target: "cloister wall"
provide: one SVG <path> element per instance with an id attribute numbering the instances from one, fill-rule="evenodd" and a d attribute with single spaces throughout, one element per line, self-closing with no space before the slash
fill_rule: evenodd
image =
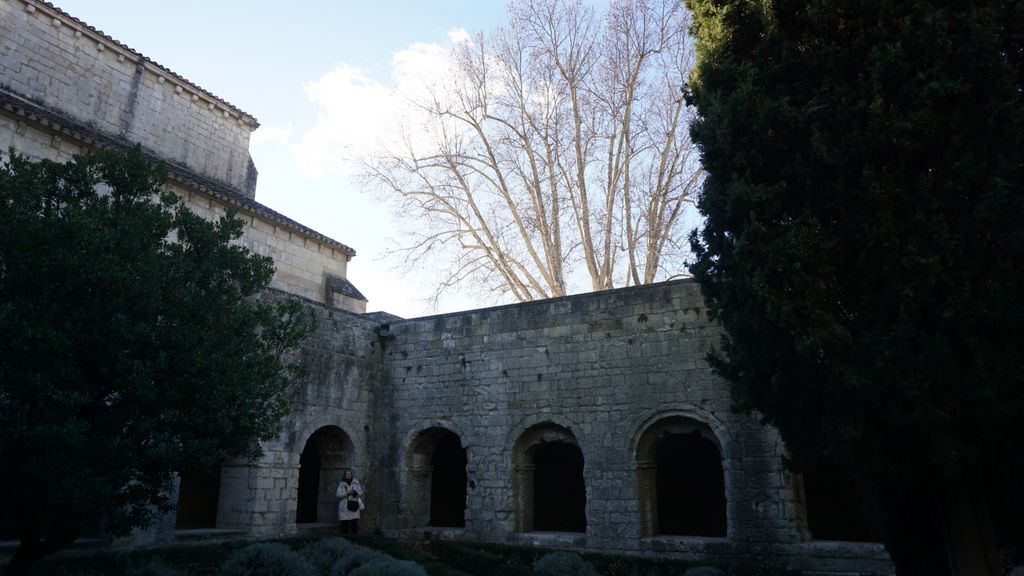
<path id="1" fill-rule="evenodd" d="M 776 431 L 759 423 L 758 417 L 731 411 L 727 385 L 713 374 L 704 358 L 720 339 L 720 328 L 708 320 L 698 286 L 688 280 L 389 323 L 383 340 L 384 382 L 373 396 L 370 444 L 379 528 L 398 534 L 445 536 L 446 532 L 423 526 L 421 508 L 423 482 L 414 481 L 416 463 L 409 453 L 421 431 L 440 427 L 458 434 L 467 453 L 467 504 L 465 528 L 454 536 L 496 542 L 535 543 L 624 553 L 665 554 L 698 560 L 727 560 L 771 558 L 797 566 L 829 564 L 883 571 L 888 564 L 878 544 L 814 544 L 804 530 L 803 512 L 793 477 L 782 467 L 782 444 Z M 637 447 L 644 430 L 671 416 L 681 416 L 708 426 L 720 445 L 726 497 L 727 534 L 724 538 L 656 535 L 644 513 L 646 494 Z M 524 533 L 520 516 L 529 513 L 517 487 L 513 447 L 524 431 L 544 422 L 563 428 L 573 435 L 583 455 L 587 525 L 585 533 Z"/>
<path id="2" fill-rule="evenodd" d="M 696 283 L 680 281 L 409 320 L 379 315 L 358 315 L 307 302 L 319 325 L 299 354 L 310 370 L 292 389 L 292 409 L 278 438 L 263 445 L 265 457 L 256 463 L 230 462 L 222 466 L 216 527 L 260 537 L 331 527 L 336 500 L 332 493 L 342 468 L 350 466 L 366 488 L 366 507 L 360 531 L 379 530 L 398 537 L 476 540 L 731 563 L 776 563 L 813 574 L 891 573 L 892 566 L 881 544 L 815 540 L 808 531 L 799 480 L 782 466 L 783 445 L 777 433 L 754 416 L 731 411 L 726 384 L 713 374 L 704 357 L 719 340 L 720 329 L 708 319 Z M 719 449 L 726 505 L 726 531 L 723 537 L 662 535 L 651 523 L 651 463 L 643 452 L 663 423 L 683 420 L 707 429 Z M 582 452 L 586 523 L 584 532 L 537 532 L 522 522 L 531 511 L 517 444 L 560 440 L 570 437 Z M 443 429 L 457 435 L 466 454 L 465 527 L 441 528 L 429 526 L 431 448 Z M 297 522 L 302 451 L 324 433 L 339 439 L 342 447 L 320 452 L 331 470 L 320 473 L 319 510 L 314 525 Z M 162 540 L 174 539 L 173 522 L 164 522 Z"/>
<path id="3" fill-rule="evenodd" d="M 216 527 L 242 529 L 258 536 L 295 532 L 301 454 L 308 440 L 319 430 L 327 428 L 345 441 L 334 472 L 325 475 L 321 488 L 319 521 L 334 523 L 336 506 L 333 496 L 342 467 L 351 467 L 360 478 L 372 477 L 371 436 L 375 424 L 371 407 L 382 376 L 380 349 L 375 336 L 376 321 L 368 317 L 311 303 L 309 309 L 314 315 L 318 327 L 295 358 L 307 369 L 307 374 L 295 382 L 290 393 L 291 412 L 284 423 L 279 437 L 262 445 L 264 457 L 254 465 L 243 462 L 232 463 L 228 478 L 223 467 Z M 365 526 L 372 526 L 378 510 L 370 510 Z M 289 297 L 279 292 L 276 297 Z"/>

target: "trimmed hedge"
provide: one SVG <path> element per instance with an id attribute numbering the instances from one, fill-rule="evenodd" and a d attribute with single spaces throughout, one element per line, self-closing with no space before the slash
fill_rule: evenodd
<path id="1" fill-rule="evenodd" d="M 426 570 L 415 562 L 400 560 L 390 559 L 375 561 L 357 568 L 350 573 L 350 576 L 428 576 Z"/>
<path id="2" fill-rule="evenodd" d="M 425 551 L 421 548 L 417 548 L 404 545 L 394 540 L 375 534 L 358 534 L 349 537 L 352 542 L 381 551 L 397 559 L 413 561 L 421 565 L 430 576 L 473 576 L 466 572 L 441 561 L 434 555 Z"/>
<path id="3" fill-rule="evenodd" d="M 318 571 L 322 575 L 328 575 L 334 565 L 343 555 L 348 550 L 355 546 L 349 541 L 339 537 L 329 537 L 321 540 L 311 545 L 306 547 L 302 554 Z"/>
<path id="4" fill-rule="evenodd" d="M 158 559 L 154 559 L 139 565 L 130 567 L 125 573 L 126 576 L 186 576 L 183 572 L 170 566 Z"/>
<path id="5" fill-rule="evenodd" d="M 377 561 L 386 559 L 390 559 L 390 557 L 380 552 L 360 546 L 354 545 L 344 551 L 340 559 L 332 566 L 329 576 L 347 576 L 356 569 L 367 564 Z"/>
<path id="6" fill-rule="evenodd" d="M 716 568 L 708 566 L 699 566 L 688 569 L 682 576 L 725 576 L 724 572 Z"/>
<path id="7" fill-rule="evenodd" d="M 307 560 L 292 550 L 289 546 L 279 543 L 256 543 L 248 546 L 232 554 L 222 565 L 219 571 L 219 576 L 320 576 L 318 570 Z"/>
<path id="8" fill-rule="evenodd" d="M 474 576 L 521 576 L 532 572 L 532 566 L 538 554 L 536 549 L 505 547 L 493 552 L 487 549 L 462 543 L 436 541 L 431 544 L 430 550 L 439 560 L 457 569 L 468 573 Z"/>
<path id="9" fill-rule="evenodd" d="M 333 548 L 371 547 L 398 559 L 414 561 L 424 567 L 429 576 L 522 576 L 531 574 L 537 558 L 555 550 L 524 546 L 441 541 L 410 547 L 379 535 L 369 534 L 352 535 L 347 539 L 307 533 L 273 540 L 301 553 L 305 560 L 317 567 L 323 576 L 331 576 L 331 570 L 340 557 L 335 558 Z M 107 550 L 70 554 L 41 561 L 33 569 L 33 576 L 127 576 L 131 570 L 145 569 L 149 562 L 161 563 L 183 576 L 218 576 L 218 570 L 226 558 L 253 542 L 242 540 L 182 544 L 166 547 L 121 551 Z M 582 557 L 603 576 L 683 576 L 695 563 L 657 558 L 584 553 Z M 721 571 L 724 576 L 794 576 L 800 572 L 781 570 L 766 564 L 752 562 L 733 566 Z M 175 576 L 171 574 L 147 574 L 139 576 Z M 328 569 L 323 567 L 333 559 Z"/>
<path id="10" fill-rule="evenodd" d="M 534 573 L 538 576 L 598 576 L 593 566 L 582 558 L 577 552 L 556 551 L 542 556 L 534 563 Z"/>

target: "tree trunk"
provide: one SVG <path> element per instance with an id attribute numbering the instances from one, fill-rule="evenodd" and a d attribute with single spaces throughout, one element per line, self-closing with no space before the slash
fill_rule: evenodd
<path id="1" fill-rule="evenodd" d="M 72 543 L 78 536 L 77 531 L 69 528 L 59 528 L 45 540 L 37 538 L 23 538 L 19 546 L 5 570 L 5 576 L 21 576 L 29 573 L 32 565 L 36 562 L 50 555 Z"/>
<path id="2" fill-rule="evenodd" d="M 879 500 L 884 504 L 885 525 L 884 529 L 885 543 L 898 576 L 999 576 L 1002 572 L 987 500 L 982 481 L 977 474 L 969 478 L 947 482 L 944 486 L 938 480 L 935 486 L 922 486 L 915 490 L 887 487 Z"/>
<path id="3" fill-rule="evenodd" d="M 938 499 L 930 492 L 929 487 L 922 487 L 917 491 L 890 486 L 879 487 L 877 496 L 883 516 L 883 534 L 886 548 L 893 562 L 897 576 L 950 576 L 941 527 L 941 514 L 936 505 Z"/>
<path id="4" fill-rule="evenodd" d="M 971 474 L 965 481 L 947 483 L 943 501 L 943 533 L 950 571 L 953 576 L 1000 576 L 1001 570 L 998 550 L 995 542 L 992 521 L 983 484 L 976 474 Z"/>
<path id="5" fill-rule="evenodd" d="M 18 529 L 20 540 L 20 545 L 11 559 L 4 572 L 4 576 L 20 576 L 28 573 L 35 562 L 52 554 L 73 542 L 78 536 L 78 530 L 70 525 L 60 523 L 48 530 L 38 517 L 40 511 L 32 505 L 33 498 L 28 496 L 25 491 L 21 491 L 17 504 Z"/>

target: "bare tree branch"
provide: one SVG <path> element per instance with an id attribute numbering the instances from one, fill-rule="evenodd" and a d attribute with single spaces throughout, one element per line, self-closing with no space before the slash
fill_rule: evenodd
<path id="1" fill-rule="evenodd" d="M 697 154 L 688 137 L 686 104 L 681 95 L 692 63 L 692 46 L 686 32 L 690 17 L 679 0 L 614 0 L 603 14 L 577 0 L 521 0 L 511 5 L 508 24 L 490 35 L 478 34 L 456 47 L 451 56 L 451 78 L 441 79 L 425 95 L 409 96 L 422 121 L 403 130 L 403 138 L 367 163 L 363 180 L 384 193 L 404 215 L 417 217 L 424 230 L 410 235 L 404 253 L 408 263 L 442 251 L 452 257 L 436 294 L 471 283 L 477 291 L 504 293 L 519 301 L 570 294 L 572 283 L 587 278 L 590 289 L 648 283 L 682 271 L 681 217 L 690 206 L 702 179 Z"/>

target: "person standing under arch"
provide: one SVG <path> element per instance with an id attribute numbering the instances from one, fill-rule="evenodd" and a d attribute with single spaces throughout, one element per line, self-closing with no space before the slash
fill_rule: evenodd
<path id="1" fill-rule="evenodd" d="M 355 479 L 351 470 L 345 470 L 341 481 L 336 491 L 336 497 L 339 498 L 338 515 L 340 527 L 342 534 L 356 534 L 358 530 L 358 522 L 361 510 L 365 508 L 363 501 L 363 489 L 359 481 Z"/>

